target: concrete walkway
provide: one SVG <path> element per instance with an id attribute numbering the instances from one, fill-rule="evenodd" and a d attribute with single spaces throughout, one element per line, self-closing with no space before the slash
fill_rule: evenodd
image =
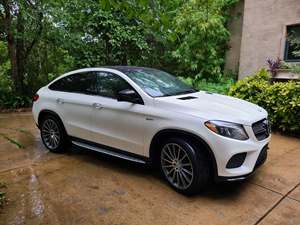
<path id="1" fill-rule="evenodd" d="M 30 112 L 19 114 L 0 114 L 0 181 L 5 182 L 8 201 L 4 208 L 0 210 L 0 224 L 48 224 L 52 225 L 83 224 L 102 224 L 106 225 L 119 224 L 138 225 L 142 224 L 163 225 L 201 224 L 205 225 L 256 224 L 300 224 L 300 139 L 273 135 L 270 147 L 268 160 L 251 179 L 244 183 L 221 184 L 211 186 L 207 191 L 196 196 L 188 198 L 173 191 L 156 173 L 145 167 L 92 152 L 88 151 L 72 149 L 67 154 L 57 154 L 49 153 L 44 147 L 41 142 L 38 131 L 35 127 Z"/>

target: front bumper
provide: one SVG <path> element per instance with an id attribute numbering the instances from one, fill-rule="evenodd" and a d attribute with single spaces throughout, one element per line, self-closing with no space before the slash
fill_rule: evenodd
<path id="1" fill-rule="evenodd" d="M 260 161 L 266 161 L 264 160 L 258 160 L 263 149 L 266 149 L 269 142 L 271 138 L 271 134 L 263 140 L 258 140 L 255 135 L 253 131 L 251 126 L 244 126 L 244 127 L 250 139 L 243 141 L 232 139 L 218 135 L 212 132 L 209 133 L 208 140 L 210 140 L 209 145 L 210 149 L 211 149 L 215 159 L 215 178 L 225 178 L 222 180 L 238 179 L 242 179 L 252 174 L 255 169 L 260 165 L 261 165 Z M 227 165 L 230 159 L 234 156 L 241 153 L 246 153 L 246 157 L 241 165 L 235 168 L 231 168 Z"/>
<path id="2" fill-rule="evenodd" d="M 266 159 L 267 161 L 268 149 L 269 149 L 268 144 L 264 146 L 260 152 L 255 164 L 254 168 L 252 172 L 244 175 L 239 176 L 227 177 L 222 176 L 218 176 L 214 179 L 218 182 L 229 181 L 238 181 L 247 179 L 249 177 L 254 174 L 257 168 L 258 168 L 265 163 Z"/>

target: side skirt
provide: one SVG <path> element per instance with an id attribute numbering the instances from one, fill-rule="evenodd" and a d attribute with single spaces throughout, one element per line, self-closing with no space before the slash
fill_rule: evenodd
<path id="1" fill-rule="evenodd" d="M 145 157 L 135 154 L 125 151 L 111 147 L 96 143 L 78 138 L 74 137 L 70 137 L 71 139 L 72 144 L 73 144 L 79 147 L 91 150 L 108 155 L 115 157 L 142 164 L 146 164 L 150 162 L 149 158 Z"/>

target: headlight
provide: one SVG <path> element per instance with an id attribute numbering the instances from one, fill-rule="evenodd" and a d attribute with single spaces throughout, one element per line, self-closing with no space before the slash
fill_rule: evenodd
<path id="1" fill-rule="evenodd" d="M 219 121 L 207 121 L 206 123 L 205 121 L 205 126 L 212 131 L 218 134 L 226 137 L 235 139 L 240 140 L 246 140 L 249 138 L 247 134 L 242 125 L 229 122 Z"/>

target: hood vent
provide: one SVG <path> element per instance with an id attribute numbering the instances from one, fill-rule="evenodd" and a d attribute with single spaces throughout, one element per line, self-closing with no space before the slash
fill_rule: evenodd
<path id="1" fill-rule="evenodd" d="M 198 97 L 192 96 L 188 96 L 184 97 L 178 98 L 180 100 L 186 100 L 195 99 Z"/>

